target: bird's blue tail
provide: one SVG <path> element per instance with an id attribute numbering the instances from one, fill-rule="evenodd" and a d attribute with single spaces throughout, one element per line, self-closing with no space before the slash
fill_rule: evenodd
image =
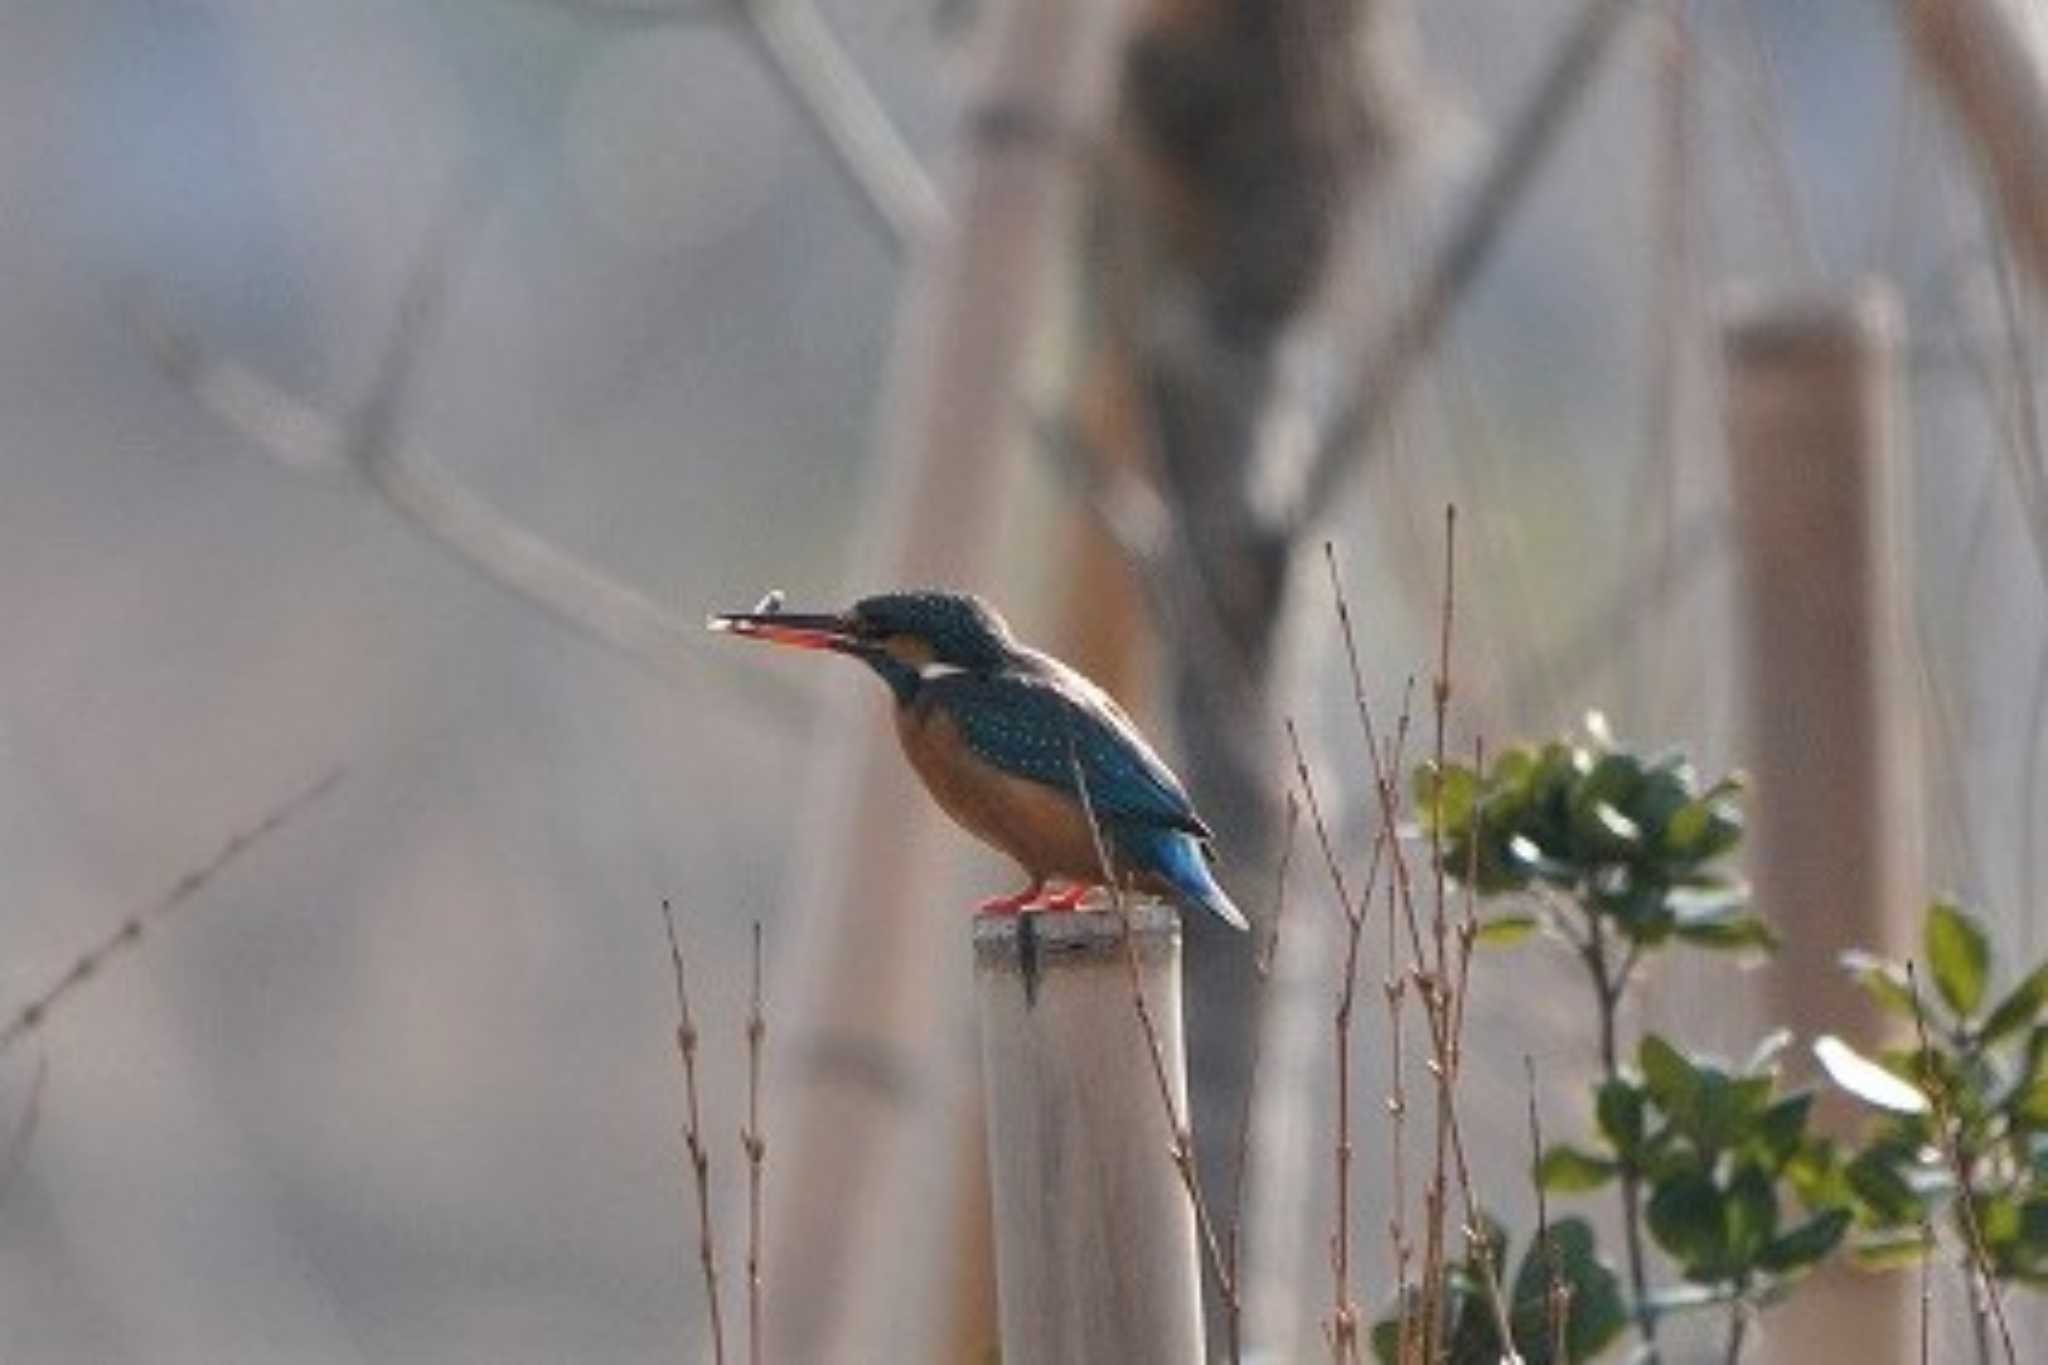
<path id="1" fill-rule="evenodd" d="M 1180 830 L 1156 830 L 1141 839 L 1141 847 L 1129 850 L 1137 864 L 1154 872 L 1171 886 L 1185 903 L 1210 911 L 1236 929 L 1248 930 L 1246 919 L 1214 877 L 1206 848 L 1195 836 Z"/>

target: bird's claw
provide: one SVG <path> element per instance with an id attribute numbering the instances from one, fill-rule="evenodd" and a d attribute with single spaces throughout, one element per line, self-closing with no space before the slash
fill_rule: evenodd
<path id="1" fill-rule="evenodd" d="M 1073 912 L 1079 908 L 1093 888 L 1084 884 L 1074 884 L 1040 900 L 1034 908 L 1039 910 Z"/>
<path id="2" fill-rule="evenodd" d="M 1035 908 L 1043 885 L 1035 883 L 1019 892 L 1012 895 L 991 898 L 982 902 L 978 908 L 978 913 L 986 915 L 1014 915 Z"/>
<path id="3" fill-rule="evenodd" d="M 978 908 L 979 913 L 986 915 L 1013 915 L 1046 911 L 1069 912 L 1078 910 L 1093 888 L 1085 884 L 1070 884 L 1050 894 L 1044 894 L 1043 884 L 1035 884 L 1015 894 L 982 901 Z"/>

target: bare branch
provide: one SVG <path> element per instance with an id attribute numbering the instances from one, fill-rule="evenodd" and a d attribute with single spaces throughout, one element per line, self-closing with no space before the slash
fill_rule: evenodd
<path id="1" fill-rule="evenodd" d="M 392 511 L 492 580 L 578 631 L 671 679 L 709 691 L 714 676 L 719 698 L 776 727 L 803 729 L 811 715 L 801 693 L 772 675 L 748 669 L 705 647 L 698 618 L 682 616 L 516 523 L 430 463 L 400 457 L 397 425 L 446 298 L 458 248 L 473 239 L 484 204 L 481 196 L 469 196 L 444 216 L 413 265 L 367 398 L 353 420 L 337 421 L 233 358 L 217 356 L 145 297 L 132 309 L 137 326 L 166 374 L 272 458 L 294 470 L 347 470 L 361 477 Z"/>
<path id="2" fill-rule="evenodd" d="M 1117 876 L 1096 812 L 1087 778 L 1070 734 L 1068 742 L 1069 764 L 1093 841 L 1104 886 L 1123 925 L 1124 956 L 1136 1013 L 1147 1047 L 1170 1134 L 1169 1155 L 1181 1177 L 1191 1203 L 1209 1268 L 1228 1313 L 1240 1313 L 1239 1291 L 1213 1223 L 1195 1159 L 1189 1126 L 1173 1094 L 1160 1033 L 1143 985 L 1127 899 Z"/>
<path id="3" fill-rule="evenodd" d="M 1466 1239 L 1477 1246 L 1482 1288 L 1508 1359 L 1514 1357 L 1509 1315 L 1480 1211 L 1456 1104 L 1464 994 L 1473 935 L 1470 915 L 1460 937 L 1456 971 L 1450 963 L 1442 886 L 1441 846 L 1432 837 L 1438 903 L 1430 937 L 1437 951 L 1431 960 L 1415 909 L 1413 885 L 1399 838 L 1390 838 L 1391 866 L 1390 889 L 1405 925 L 1412 957 L 1411 971 L 1428 1026 L 1431 1070 L 1436 1090 L 1436 1174 L 1424 1191 L 1425 1227 L 1421 1326 L 1424 1359 L 1431 1358 L 1439 1322 L 1444 1276 L 1443 1228 L 1447 1196 L 1446 1161 L 1455 1172 L 1464 1207 Z M 1326 545 L 1326 562 L 1354 688 L 1354 694 L 1385 830 L 1399 828 L 1398 777 L 1411 711 L 1406 698 L 1389 754 L 1381 753 L 1363 683 L 1356 642 L 1333 548 Z M 1455 598 L 1449 570 L 1454 554 L 1455 510 L 1446 508 L 1446 580 L 1440 607 L 1438 672 L 1431 689 L 1436 722 L 1435 752 L 1440 771 L 1443 760 L 1445 716 L 1452 691 L 1450 647 Z"/>
<path id="4" fill-rule="evenodd" d="M 1537 1099 L 1536 1073 L 1532 1056 L 1525 1054 L 1531 1159 L 1530 1176 L 1537 1204 L 1537 1239 L 1545 1257 L 1547 1287 L 1545 1305 L 1552 1361 L 1565 1361 L 1570 1292 L 1563 1275 L 1560 1253 L 1549 1225 L 1546 1193 L 1541 1177 L 1543 1139 Z"/>
<path id="5" fill-rule="evenodd" d="M 835 166 L 873 217 L 896 255 L 903 255 L 947 219 L 946 209 L 938 190 L 813 4 L 806 0 L 737 0 L 765 66 L 804 114 L 830 152 Z"/>
<path id="6" fill-rule="evenodd" d="M 4 1149 L 0 1154 L 0 1208 L 4 1208 L 15 1180 L 26 1163 L 29 1150 L 40 1123 L 42 1104 L 48 1076 L 48 1057 L 39 1057 L 29 1093 Z"/>
<path id="7" fill-rule="evenodd" d="M 1278 532 L 1293 540 L 1326 515 L 1346 478 L 1363 459 L 1371 438 L 1386 420 L 1494 248 L 1507 221 L 1553 149 L 1568 118 L 1584 98 L 1621 22 L 1636 6 L 1637 0 L 1586 0 L 1553 54 L 1532 97 L 1508 122 L 1509 134 L 1490 164 L 1463 215 L 1448 234 L 1415 291 L 1368 358 L 1360 380 L 1322 432 L 1298 495 L 1280 515 Z"/>
<path id="8" fill-rule="evenodd" d="M 208 862 L 180 877 L 165 894 L 121 922 L 110 934 L 80 955 L 65 973 L 19 1010 L 0 1032 L 0 1057 L 43 1026 L 54 1009 L 97 974 L 118 954 L 136 947 L 148 929 L 191 900 L 236 859 L 330 791 L 341 780 L 345 770 L 337 767 L 272 811 L 256 825 L 231 837 Z"/>
<path id="9" fill-rule="evenodd" d="M 753 925 L 752 954 L 752 993 L 747 1025 L 748 1117 L 741 1139 L 748 1164 L 748 1245 L 746 1261 L 750 1365 L 760 1365 L 763 1342 L 760 1249 L 761 1239 L 763 1170 L 766 1146 L 759 1111 L 760 1077 L 766 1030 L 762 981 L 762 927 L 758 918 Z"/>
<path id="10" fill-rule="evenodd" d="M 1228 1224 L 1224 1236 L 1225 1257 L 1233 1283 L 1242 1283 L 1243 1266 L 1241 1257 L 1245 1184 L 1251 1151 L 1251 1135 L 1263 1030 L 1254 1035 L 1246 1084 L 1238 1124 L 1235 1165 L 1231 1183 Z M 1260 999 L 1269 988 L 1287 902 L 1287 889 L 1299 821 L 1300 805 L 1290 792 L 1286 804 L 1286 824 L 1276 874 L 1273 910 L 1265 919 L 1266 932 L 1263 944 L 1254 947 L 1254 969 Z M 1225 1303 L 1226 1357 L 1229 1365 L 1242 1365 L 1242 1296 L 1238 1294 Z"/>
<path id="11" fill-rule="evenodd" d="M 901 258 L 947 219 L 944 201 L 930 177 L 812 0 L 714 0 L 694 6 L 657 0 L 551 0 L 556 5 L 596 22 L 656 25 L 699 23 L 737 16 L 763 69 L 796 107 L 893 254 Z"/>
<path id="12" fill-rule="evenodd" d="M 1931 73 L 1978 147 L 2009 234 L 2026 255 L 2037 286 L 2048 293 L 2048 172 L 2040 150 L 2048 144 L 2048 34 L 2030 0 L 1901 0 L 1908 33 L 1923 66 Z"/>
<path id="13" fill-rule="evenodd" d="M 687 1109 L 683 1135 L 697 1196 L 700 1263 L 705 1284 L 715 1365 L 725 1365 L 725 1349 L 716 1252 L 711 1219 L 708 1153 L 702 1141 L 696 1057 L 698 1035 L 688 999 L 683 958 L 670 901 L 665 898 L 659 903 L 670 953 L 679 1020 L 675 1036 L 684 1074 Z"/>
<path id="14" fill-rule="evenodd" d="M 1955 1116 L 1948 1085 L 1936 1069 L 1928 1068 L 1921 1082 L 1932 1105 L 1941 1150 L 1957 1182 L 1957 1206 L 1964 1231 L 1969 1265 L 1975 1281 L 1971 1292 L 1984 1294 L 1999 1332 L 2007 1365 L 2017 1365 L 2018 1359 L 2001 1292 L 1991 1266 L 1978 1216 L 1977 1197 L 1971 1170 L 1960 1149 Z M 1905 965 L 1921 1056 L 1926 1057 L 1931 1051 L 1915 964 L 1910 958 Z"/>

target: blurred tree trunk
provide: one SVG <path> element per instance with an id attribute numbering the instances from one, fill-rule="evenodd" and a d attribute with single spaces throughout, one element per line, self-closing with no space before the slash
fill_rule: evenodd
<path id="1" fill-rule="evenodd" d="M 1146 461 L 1176 529 L 1161 547 L 1160 578 L 1167 586 L 1165 683 L 1196 802 L 1219 832 L 1225 879 L 1250 913 L 1262 912 L 1279 852 L 1285 784 L 1274 686 L 1298 526 L 1277 523 L 1271 509 L 1268 429 L 1274 421 L 1282 348 L 1314 303 L 1353 196 L 1371 183 L 1393 140 L 1385 56 L 1374 38 L 1388 0 L 1153 0 L 1128 51 L 1119 135 L 1095 211 L 1108 243 L 1099 290 L 1130 391 L 1138 395 Z M 1257 1028 L 1251 946 L 1223 926 L 1198 916 L 1188 923 L 1188 1025 L 1194 1124 L 1207 1188 L 1216 1202 L 1229 1198 L 1253 1037 Z M 1274 1190 L 1260 1197 L 1299 1198 L 1303 1192 Z"/>

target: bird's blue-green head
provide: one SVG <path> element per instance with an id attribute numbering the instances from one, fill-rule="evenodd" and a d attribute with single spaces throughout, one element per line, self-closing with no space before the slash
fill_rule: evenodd
<path id="1" fill-rule="evenodd" d="M 991 607 L 972 595 L 934 590 L 888 592 L 863 598 L 845 612 L 836 614 L 802 614 L 783 612 L 772 601 L 752 613 L 725 613 L 711 618 L 711 628 L 780 644 L 845 653 L 861 659 L 888 683 L 899 702 L 909 702 L 933 669 L 984 672 L 1001 668 L 1017 648 L 1007 625 Z"/>

